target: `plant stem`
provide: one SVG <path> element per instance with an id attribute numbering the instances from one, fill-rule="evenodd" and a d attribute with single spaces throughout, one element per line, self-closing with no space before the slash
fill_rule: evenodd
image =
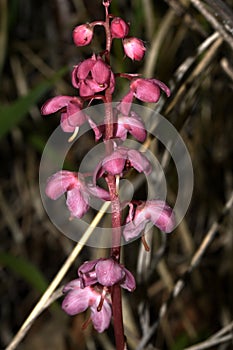
<path id="1" fill-rule="evenodd" d="M 112 241 L 111 256 L 115 261 L 120 262 L 121 242 L 121 209 L 119 196 L 116 181 L 116 177 L 108 173 L 106 180 L 108 184 L 111 201 L 112 217 Z M 125 350 L 125 342 L 123 322 L 122 311 L 122 304 L 121 287 L 116 284 L 111 289 L 113 320 L 115 338 L 116 350 Z M 110 88 L 107 88 L 105 92 L 105 131 L 106 151 L 107 154 L 111 154 L 113 150 L 113 143 L 111 140 L 114 135 L 114 119 L 112 107 L 112 94 Z M 106 35 L 106 50 L 105 59 L 106 63 L 110 65 L 110 55 L 112 40 L 110 28 L 108 8 L 110 4 L 110 0 L 104 0 L 103 4 L 105 7 L 105 26 L 104 24 Z"/>

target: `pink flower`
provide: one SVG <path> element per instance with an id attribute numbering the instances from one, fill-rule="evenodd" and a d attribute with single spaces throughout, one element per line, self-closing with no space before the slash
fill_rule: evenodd
<path id="1" fill-rule="evenodd" d="M 108 328 L 111 320 L 112 312 L 109 299 L 98 291 L 91 287 L 81 288 L 81 284 L 80 279 L 75 279 L 67 284 L 63 289 L 63 291 L 66 295 L 62 303 L 62 308 L 67 314 L 71 315 L 75 315 L 85 311 L 89 306 L 91 311 L 91 318 L 94 328 L 100 333 Z"/>
<path id="2" fill-rule="evenodd" d="M 53 200 L 58 199 L 62 194 L 67 193 L 66 203 L 68 208 L 70 212 L 73 217 L 81 218 L 89 209 L 89 202 L 90 194 L 100 198 L 105 200 L 109 200 L 109 196 L 108 192 L 101 188 L 97 186 L 90 184 L 85 184 L 83 176 L 79 173 L 72 172 L 64 170 L 60 170 L 49 178 L 47 183 L 45 192 L 47 196 Z"/>
<path id="3" fill-rule="evenodd" d="M 175 218 L 173 210 L 163 201 L 157 200 L 148 200 L 150 201 L 144 202 L 139 205 L 135 208 L 131 202 L 130 207 L 129 213 L 126 219 L 126 224 L 123 230 L 123 235 L 126 241 L 137 237 L 145 228 L 148 222 L 152 222 L 156 226 L 162 231 L 168 233 L 174 229 L 175 225 Z"/>
<path id="4" fill-rule="evenodd" d="M 75 28 L 73 31 L 73 40 L 76 46 L 84 46 L 88 45 L 92 41 L 93 35 L 93 26 L 87 23 L 88 24 L 83 24 L 76 27 Z"/>
<path id="5" fill-rule="evenodd" d="M 136 150 L 123 147 L 119 147 L 110 155 L 105 157 L 97 166 L 93 175 L 94 184 L 96 181 L 96 179 L 100 177 L 106 172 L 112 175 L 121 175 L 125 169 L 127 170 L 128 168 L 133 167 L 139 172 L 144 172 L 147 176 L 151 172 L 152 168 L 150 163 L 146 157 L 140 152 Z"/>
<path id="6" fill-rule="evenodd" d="M 141 119 L 134 111 L 130 112 L 130 116 L 126 116 L 122 115 L 116 117 L 117 121 L 114 125 L 114 138 L 117 138 L 123 140 L 121 141 L 125 141 L 127 137 L 128 132 L 140 142 L 144 142 L 146 138 L 147 134 L 145 127 Z M 92 125 L 90 124 L 92 128 L 94 131 L 96 137 L 96 141 L 97 141 L 102 137 L 105 132 L 105 125 Z"/>
<path id="7" fill-rule="evenodd" d="M 143 59 L 146 49 L 142 40 L 139 39 L 134 37 L 129 37 L 131 38 L 127 38 L 123 39 L 123 43 L 124 51 L 127 56 L 133 60 L 135 60 L 139 61 Z"/>
<path id="8" fill-rule="evenodd" d="M 133 93 L 135 97 L 144 102 L 156 102 L 159 100 L 160 96 L 160 89 L 164 91 L 169 98 L 170 94 L 170 91 L 168 87 L 162 82 L 156 79 L 145 79 L 139 78 L 131 81 L 130 88 L 131 92 Z"/>
<path id="9" fill-rule="evenodd" d="M 123 38 L 128 35 L 129 30 L 129 26 L 124 20 L 119 17 L 115 17 L 112 21 L 111 23 L 110 30 L 111 30 L 112 38 Z"/>
<path id="10" fill-rule="evenodd" d="M 66 132 L 74 132 L 76 127 L 78 127 L 85 123 L 87 119 L 86 115 L 82 111 L 82 101 L 79 97 L 63 96 L 57 96 L 52 98 L 45 102 L 41 109 L 42 115 L 47 115 L 52 114 L 56 112 L 61 111 L 61 128 Z"/>
<path id="11" fill-rule="evenodd" d="M 85 60 L 75 67 L 72 73 L 72 83 L 74 87 L 79 89 L 79 93 L 81 97 L 91 96 L 98 92 L 105 90 L 109 85 L 112 93 L 115 86 L 115 80 L 114 75 L 111 70 L 109 66 L 99 57 L 93 56 L 93 57 Z"/>
<path id="12" fill-rule="evenodd" d="M 160 97 L 160 90 L 164 91 L 169 98 L 170 94 L 170 90 L 164 83 L 159 80 L 155 79 L 148 79 L 138 78 L 132 80 L 130 86 L 130 90 L 121 100 L 118 107 L 119 111 L 121 111 L 124 115 L 128 115 L 134 97 L 144 102 L 154 102 L 154 103 L 158 102 L 158 101 Z"/>
<path id="13" fill-rule="evenodd" d="M 141 119 L 136 113 L 132 111 L 129 116 L 120 115 L 118 118 L 118 121 L 116 125 L 116 130 L 115 137 L 117 137 L 124 141 L 127 137 L 127 132 L 128 132 L 133 136 L 140 142 L 144 142 L 146 138 L 147 134 L 145 127 Z"/>
<path id="14" fill-rule="evenodd" d="M 135 280 L 133 276 L 123 265 L 119 264 L 111 258 L 107 259 L 100 258 L 92 261 L 88 261 L 81 265 L 78 270 L 78 275 L 79 275 L 82 287 L 86 287 L 89 286 L 94 285 L 98 283 L 106 287 L 110 287 L 118 283 L 122 288 L 126 289 L 131 292 L 136 288 Z"/>

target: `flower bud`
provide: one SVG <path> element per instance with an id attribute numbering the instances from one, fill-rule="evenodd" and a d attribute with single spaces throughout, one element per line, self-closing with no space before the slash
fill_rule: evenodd
<path id="1" fill-rule="evenodd" d="M 124 50 L 126 55 L 133 60 L 141 61 L 144 56 L 146 49 L 142 40 L 139 39 L 134 37 L 129 37 L 131 38 L 127 38 L 123 39 L 123 44 Z"/>
<path id="2" fill-rule="evenodd" d="M 76 46 L 84 46 L 88 45 L 92 41 L 93 35 L 93 27 L 89 24 L 84 24 L 76 27 L 73 31 L 73 40 Z"/>
<path id="3" fill-rule="evenodd" d="M 129 31 L 129 26 L 124 20 L 119 17 L 116 17 L 112 20 L 111 25 L 111 30 L 112 38 L 123 38 L 127 36 Z"/>

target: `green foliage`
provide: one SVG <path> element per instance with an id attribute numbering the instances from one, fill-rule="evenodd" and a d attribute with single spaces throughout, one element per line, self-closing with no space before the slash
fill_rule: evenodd
<path id="1" fill-rule="evenodd" d="M 43 293 L 46 289 L 48 285 L 48 283 L 43 275 L 37 268 L 37 267 L 27 260 L 21 257 L 17 257 L 9 253 L 0 252 L 0 264 L 5 267 L 9 268 L 11 270 L 26 281 L 34 288 L 41 293 Z"/>

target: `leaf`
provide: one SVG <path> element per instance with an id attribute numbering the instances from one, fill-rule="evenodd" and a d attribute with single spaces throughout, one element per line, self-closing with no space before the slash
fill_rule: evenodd
<path id="1" fill-rule="evenodd" d="M 10 269 L 26 281 L 39 292 L 42 293 L 47 289 L 48 283 L 41 272 L 32 263 L 21 257 L 17 257 L 13 255 L 8 253 L 0 252 L 0 264 Z"/>
<path id="2" fill-rule="evenodd" d="M 22 97 L 13 102 L 9 105 L 0 107 L 0 138 L 4 136 L 8 132 L 15 126 L 20 123 L 27 114 L 31 106 L 37 103 L 41 98 L 54 84 L 57 81 L 68 71 L 68 67 L 63 67 L 60 71 L 55 74 L 52 78 L 43 82 L 38 85 L 28 93 L 28 95 Z"/>

